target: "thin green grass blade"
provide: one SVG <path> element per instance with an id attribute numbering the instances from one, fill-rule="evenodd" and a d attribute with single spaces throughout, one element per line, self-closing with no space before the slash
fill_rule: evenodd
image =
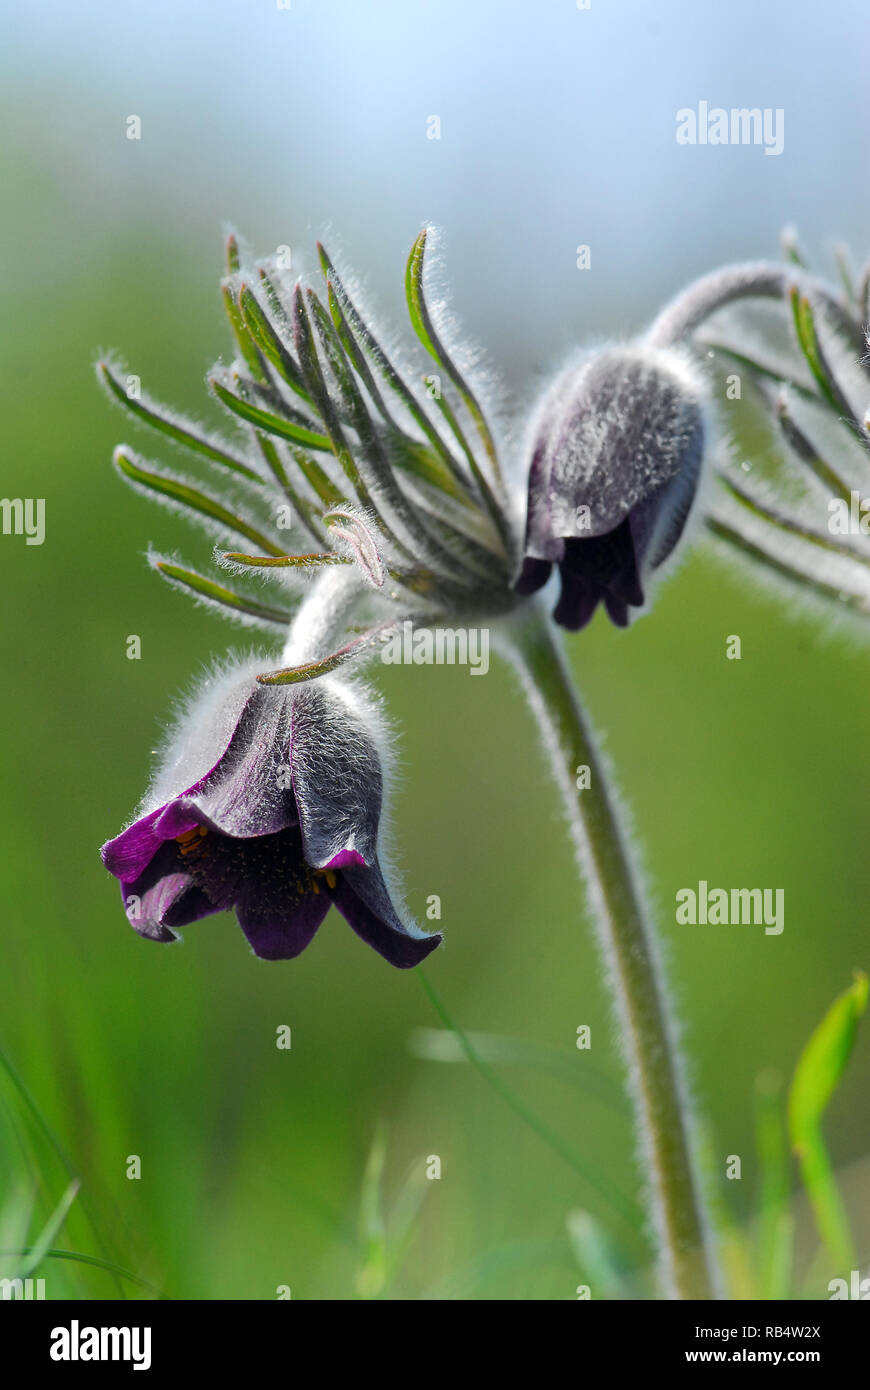
<path id="1" fill-rule="evenodd" d="M 386 1132 L 383 1124 L 378 1122 L 365 1169 L 361 1194 L 359 1235 L 361 1254 L 361 1264 L 356 1281 L 357 1292 L 362 1299 L 378 1299 L 384 1291 L 388 1273 L 386 1239 L 386 1225 L 383 1212 L 382 1186 L 386 1157 Z"/>
<path id="2" fill-rule="evenodd" d="M 0 1064 L 37 1128 L 48 1142 L 71 1181 L 78 1181 L 78 1176 L 67 1152 L 44 1115 L 23 1079 L 4 1050 L 0 1047 Z M 107 1256 L 109 1247 L 99 1227 L 89 1199 L 82 1194 L 80 1204 L 97 1243 Z M 123 1288 L 116 1275 L 114 1280 L 120 1299 L 126 1298 Z"/>
<path id="3" fill-rule="evenodd" d="M 823 1139 L 821 1124 L 825 1109 L 841 1079 L 853 1047 L 860 1019 L 865 1011 L 868 997 L 868 976 L 859 971 L 850 987 L 837 998 L 811 1036 L 797 1063 L 788 1094 L 788 1125 L 791 1144 L 800 1164 L 802 1179 L 814 1212 L 819 1233 L 840 1271 L 849 1271 L 855 1264 L 855 1252 L 847 1218 Z"/>
<path id="4" fill-rule="evenodd" d="M 51 1247 L 55 1238 L 63 1226 L 70 1209 L 80 1189 L 79 1179 L 74 1179 L 69 1185 L 56 1207 L 49 1217 L 35 1244 L 30 1250 L 22 1267 L 20 1277 L 28 1278 L 40 1264 Z"/>
<path id="5" fill-rule="evenodd" d="M 538 1136 L 588 1183 L 632 1229 L 637 1230 L 644 1226 L 644 1214 L 636 1204 L 612 1182 L 608 1175 L 591 1162 L 575 1152 L 493 1069 L 475 1050 L 469 1039 L 450 1017 L 426 974 L 418 967 L 415 973 L 430 1003 L 446 1028 L 455 1033 L 470 1063 L 510 1107 Z"/>
<path id="6" fill-rule="evenodd" d="M 480 1033 L 466 1033 L 467 1040 L 479 1057 L 491 1064 L 527 1067 L 538 1072 L 551 1075 L 596 1097 L 617 1113 L 627 1116 L 632 1112 L 621 1087 L 589 1066 L 583 1053 L 569 1055 L 557 1049 L 506 1036 Z M 409 1044 L 412 1054 L 424 1060 L 444 1063 L 467 1063 L 469 1058 L 456 1032 L 439 1029 L 417 1029 L 410 1035 Z"/>
<path id="7" fill-rule="evenodd" d="M 117 1284 L 119 1280 L 124 1280 L 137 1286 L 160 1300 L 167 1300 L 169 1296 L 161 1292 L 157 1287 L 111 1260 L 79 1252 L 50 1248 L 43 1252 L 42 1258 L 72 1261 L 103 1270 L 112 1274 Z M 14 1251 L 0 1250 L 0 1255 L 27 1256 L 31 1254 L 31 1247 L 23 1247 Z M 120 1297 L 126 1298 L 122 1290 Z"/>
<path id="8" fill-rule="evenodd" d="M 781 1078 L 767 1071 L 758 1077 L 755 1089 L 755 1123 L 756 1149 L 761 1178 L 760 1202 L 756 1264 L 761 1298 L 768 1300 L 788 1299 L 791 1292 L 791 1273 L 794 1223 L 790 1211 L 789 1153 L 785 1117 L 785 1094 Z"/>

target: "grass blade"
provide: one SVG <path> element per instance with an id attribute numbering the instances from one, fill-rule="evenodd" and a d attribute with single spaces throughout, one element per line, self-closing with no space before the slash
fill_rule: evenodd
<path id="1" fill-rule="evenodd" d="M 800 1164 L 802 1177 L 816 1220 L 820 1235 L 839 1268 L 846 1271 L 854 1267 L 855 1255 L 847 1218 L 836 1183 L 822 1135 L 821 1125 L 823 1114 L 842 1076 L 853 1047 L 859 1022 L 865 1010 L 868 996 L 868 976 L 857 972 L 852 985 L 837 998 L 811 1036 L 797 1063 L 788 1096 L 788 1125 L 791 1144 Z"/>

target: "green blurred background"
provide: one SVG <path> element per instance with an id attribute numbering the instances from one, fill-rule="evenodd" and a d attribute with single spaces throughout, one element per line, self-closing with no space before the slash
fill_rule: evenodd
<path id="1" fill-rule="evenodd" d="M 92 376 L 97 350 L 117 347 L 157 397 L 216 423 L 201 375 L 228 343 L 218 291 L 223 217 L 237 223 L 261 253 L 285 242 L 301 250 L 328 224 L 398 324 L 404 256 L 424 217 L 447 226 L 447 275 L 463 318 L 522 409 L 543 368 L 575 340 L 634 329 L 685 276 L 728 259 L 772 253 L 779 224 L 795 217 L 817 250 L 839 235 L 867 251 L 865 94 L 833 64 L 858 11 L 804 6 L 800 35 L 776 27 L 795 7 L 710 6 L 625 4 L 583 14 L 570 5 L 344 5 L 214 5 L 9 9 L 11 41 L 3 64 L 4 310 L 0 341 L 4 495 L 46 497 L 45 545 L 0 537 L 3 607 L 0 1044 L 68 1153 L 103 1245 L 77 1202 L 56 1246 L 110 1257 L 176 1298 L 245 1299 L 355 1297 L 367 1256 L 359 1231 L 364 1172 L 379 1125 L 385 1138 L 383 1188 L 388 1209 L 428 1154 L 441 1156 L 442 1180 L 421 1183 L 422 1203 L 387 1297 L 572 1298 L 579 1277 L 565 1232 L 566 1213 L 582 1206 L 610 1220 L 607 1205 L 469 1068 L 416 1058 L 409 1037 L 440 1023 L 414 974 L 392 971 L 332 914 L 309 951 L 286 966 L 256 961 L 228 915 L 188 928 L 184 945 L 164 950 L 135 937 L 96 852 L 138 803 L 169 703 L 211 655 L 247 640 L 161 585 L 141 559 L 149 540 L 203 565 L 209 546 L 182 522 L 125 491 L 108 464 L 119 439 L 172 459 L 107 405 Z M 870 953 L 866 921 L 870 654 L 846 632 L 793 610 L 698 552 L 663 592 L 652 616 L 624 634 L 598 621 L 570 645 L 571 660 L 631 811 L 661 919 L 697 1095 L 708 1118 L 717 1174 L 729 1153 L 743 1156 L 743 1179 L 719 1185 L 741 1221 L 756 1197 L 751 1090 L 761 1069 L 788 1074 L 812 1026 Z M 448 668 L 376 672 L 398 727 L 402 775 L 392 819 L 410 907 L 422 918 L 428 894 L 441 895 L 447 942 L 427 973 L 462 1027 L 534 1042 L 620 1083 L 608 1007 L 547 768 L 510 674 L 495 664 L 485 681 Z M 632 1138 L 615 1106 L 556 1074 L 517 1064 L 500 1072 L 590 1164 L 636 1193 Z M 7 1077 L 0 1076 L 0 1203 L 35 1198 L 30 1240 L 59 1199 L 68 1179 Z M 705 99 L 784 107 L 791 123 L 779 161 L 753 149 L 675 154 L 672 111 Z M 864 1253 L 869 1249 L 870 1043 L 864 1036 L 828 1115 L 827 1132 Z M 786 932 L 673 926 L 673 893 L 697 882 L 786 888 Z M 833 157 L 819 166 L 820 137 L 795 82 L 756 56 L 775 36 L 839 131 Z M 116 1297 L 111 1276 L 73 1263 L 47 1262 L 48 1296 Z M 593 274 L 574 269 L 576 243 L 593 245 Z M 127 114 L 143 116 L 142 144 L 124 140 Z M 630 1261 L 645 1264 L 643 1241 L 620 1231 Z M 445 117 L 440 147 L 424 138 L 430 113 Z M 574 1048 L 577 1025 L 592 1025 L 592 1054 Z M 725 661 L 725 636 L 742 636 L 743 660 Z M 292 1051 L 275 1048 L 278 1025 L 292 1027 Z M 142 637 L 142 660 L 125 659 L 130 633 Z M 141 1180 L 126 1179 L 129 1154 L 142 1157 Z M 801 1267 L 814 1244 L 802 1222 Z"/>

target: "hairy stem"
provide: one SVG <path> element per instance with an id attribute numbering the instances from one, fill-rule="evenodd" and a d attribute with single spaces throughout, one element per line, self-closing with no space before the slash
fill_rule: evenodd
<path id="1" fill-rule="evenodd" d="M 712 1244 L 691 1144 L 688 1097 L 664 988 L 652 926 L 644 906 L 625 835 L 600 756 L 551 625 L 538 605 L 527 605 L 502 631 L 502 644 L 516 666 L 551 759 L 554 777 L 560 788 L 611 986 L 635 1106 L 636 1122 L 649 1179 L 648 1202 L 659 1245 L 660 1270 L 667 1296 L 684 1299 L 710 1299 L 717 1293 Z M 577 789 L 577 768 L 588 766 L 592 781 L 587 789 Z"/>
<path id="2" fill-rule="evenodd" d="M 646 334 L 646 341 L 653 346 L 663 347 L 682 342 L 718 310 L 739 300 L 758 298 L 785 300 L 792 285 L 821 306 L 831 325 L 837 329 L 862 357 L 866 351 L 862 324 L 840 301 L 823 282 L 799 267 L 760 262 L 737 264 L 722 268 L 702 277 L 680 292 L 659 314 Z"/>

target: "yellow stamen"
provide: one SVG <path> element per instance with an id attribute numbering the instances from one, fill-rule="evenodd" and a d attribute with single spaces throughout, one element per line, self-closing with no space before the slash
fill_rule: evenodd
<path id="1" fill-rule="evenodd" d="M 198 825 L 174 838 L 179 845 L 181 854 L 185 855 L 197 848 L 200 840 L 208 834 L 208 828 L 202 825 Z"/>

